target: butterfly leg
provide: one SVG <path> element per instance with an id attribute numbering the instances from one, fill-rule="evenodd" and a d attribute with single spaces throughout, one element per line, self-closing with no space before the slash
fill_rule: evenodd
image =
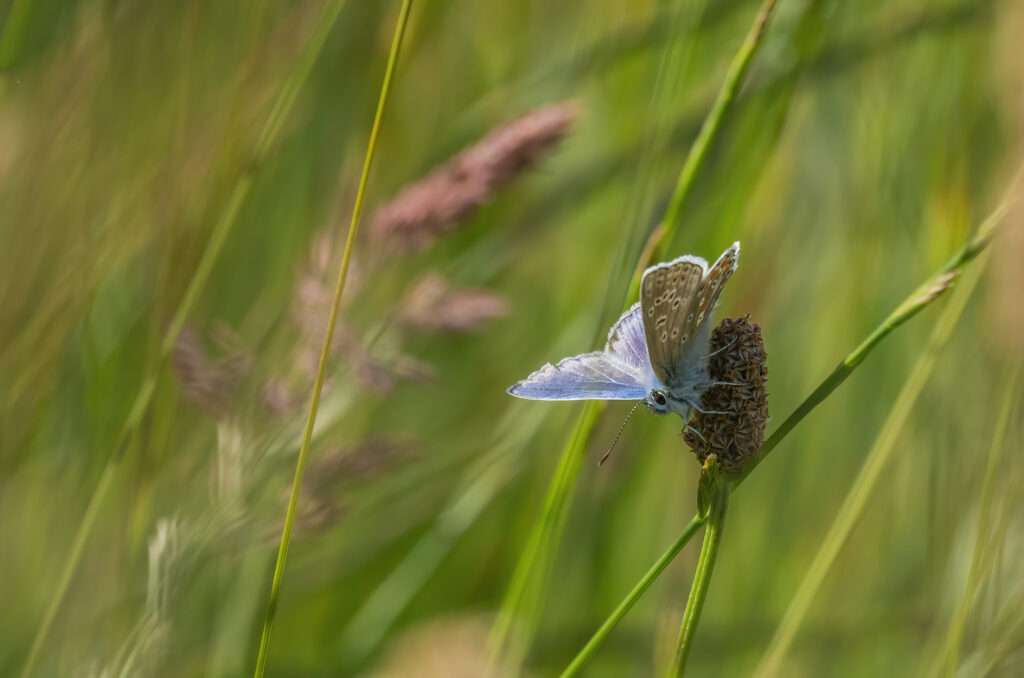
<path id="1" fill-rule="evenodd" d="M 728 350 L 734 347 L 738 343 L 739 339 L 738 337 L 731 342 L 727 345 L 720 348 L 702 357 L 702 359 L 706 359 Z"/>
<path id="2" fill-rule="evenodd" d="M 699 438 L 706 444 L 709 444 L 702 434 L 694 427 L 689 424 L 686 424 L 686 430 L 690 431 Z"/>
<path id="3" fill-rule="evenodd" d="M 704 415 L 715 414 L 726 414 L 729 412 L 723 411 L 705 410 L 696 403 L 689 400 L 684 401 L 692 408 L 697 412 Z"/>

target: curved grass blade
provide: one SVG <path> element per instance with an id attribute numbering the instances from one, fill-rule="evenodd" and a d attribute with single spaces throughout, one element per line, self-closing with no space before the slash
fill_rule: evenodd
<path id="1" fill-rule="evenodd" d="M 916 402 L 933 371 L 939 355 L 955 328 L 980 277 L 980 273 L 975 272 L 949 303 L 933 329 L 928 346 L 918 359 L 902 388 L 843 503 L 810 566 L 799 585 L 754 675 L 763 678 L 777 674 L 783 659 L 839 551 L 867 504 L 867 500 L 874 489 Z"/>

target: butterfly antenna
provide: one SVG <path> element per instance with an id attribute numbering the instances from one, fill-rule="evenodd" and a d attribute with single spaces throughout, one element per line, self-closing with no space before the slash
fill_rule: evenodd
<path id="1" fill-rule="evenodd" d="M 645 402 L 641 399 L 632 407 L 617 433 L 614 440 L 609 448 L 599 461 L 598 466 L 600 467 L 607 459 L 613 451 L 623 432 L 628 422 L 632 415 L 639 406 Z"/>

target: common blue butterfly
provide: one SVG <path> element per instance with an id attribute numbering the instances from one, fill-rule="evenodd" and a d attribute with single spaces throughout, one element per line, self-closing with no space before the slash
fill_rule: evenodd
<path id="1" fill-rule="evenodd" d="M 716 384 L 709 375 L 708 362 L 713 309 L 723 287 L 738 265 L 740 243 L 736 242 L 722 254 L 710 269 L 704 258 L 688 255 L 648 268 L 642 275 L 640 301 L 627 310 L 612 327 L 604 350 L 566 358 L 554 365 L 548 364 L 508 389 L 510 395 L 535 400 L 640 400 L 655 414 L 677 413 L 686 423 L 694 411 L 701 411 L 700 398 L 706 389 Z"/>

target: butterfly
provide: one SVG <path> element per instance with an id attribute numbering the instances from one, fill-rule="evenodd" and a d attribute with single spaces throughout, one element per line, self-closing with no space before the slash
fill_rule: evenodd
<path id="1" fill-rule="evenodd" d="M 713 308 L 725 284 L 737 268 L 740 243 L 735 241 L 710 268 L 704 258 L 688 255 L 646 269 L 641 279 L 640 300 L 622 315 L 611 329 L 604 349 L 566 358 L 554 365 L 549 363 L 508 389 L 510 395 L 533 400 L 640 400 L 654 414 L 677 413 L 687 424 L 694 411 L 702 411 L 700 399 L 705 390 L 717 384 L 709 375 L 708 364 Z"/>

